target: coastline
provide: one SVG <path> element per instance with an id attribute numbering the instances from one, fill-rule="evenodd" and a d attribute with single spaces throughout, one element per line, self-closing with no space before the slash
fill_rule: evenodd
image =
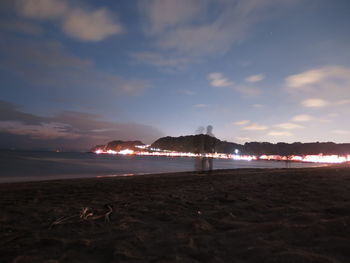
<path id="1" fill-rule="evenodd" d="M 101 178 L 92 178 L 12 183 L 0 183 L 1 230 L 0 237 L 0 262 L 7 262 L 202 262 L 228 262 L 234 259 L 238 262 L 350 262 L 350 165 L 346 164 L 319 168 L 277 169 L 250 169 L 216 170 L 209 174 L 199 174 L 194 172 Z M 80 217 L 83 208 L 88 208 L 93 215 L 85 218 Z M 108 206 L 112 207 L 112 212 L 106 217 Z M 60 218 L 66 219 L 60 222 Z"/>
<path id="2" fill-rule="evenodd" d="M 17 182 L 80 178 L 94 178 L 98 176 L 102 176 L 128 174 L 138 174 L 171 173 L 187 171 L 193 171 L 196 167 L 198 158 L 178 157 L 167 157 L 161 156 L 157 157 L 145 156 L 109 155 L 105 155 L 73 153 L 44 153 L 32 152 L 22 153 L 14 151 L 9 154 L 1 154 L 0 169 L 1 170 L 0 183 L 9 182 Z M 254 160 L 250 161 L 221 159 L 214 160 L 214 169 L 221 169 L 258 168 L 293 168 L 323 166 L 328 164 L 296 162 L 296 161 L 291 162 L 267 160 Z"/>

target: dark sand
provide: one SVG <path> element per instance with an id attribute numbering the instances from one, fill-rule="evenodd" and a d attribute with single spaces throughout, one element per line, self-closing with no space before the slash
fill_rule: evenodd
<path id="1" fill-rule="evenodd" d="M 70 180 L 24 183 L 0 184 L 0 262 L 141 262 L 296 262 L 300 263 L 317 262 L 350 262 L 350 167 L 340 167 L 303 169 L 275 169 L 263 170 L 251 169 L 216 171 L 211 175 L 198 176 L 194 173 L 184 173 L 160 176 L 156 175 L 116 178 Z M 106 203 L 114 207 L 108 223 L 104 218 L 94 219 L 93 216 L 107 213 Z M 80 220 L 79 213 L 83 207 L 90 207 L 95 215 Z M 50 226 L 57 218 L 74 216 L 61 224 Z"/>

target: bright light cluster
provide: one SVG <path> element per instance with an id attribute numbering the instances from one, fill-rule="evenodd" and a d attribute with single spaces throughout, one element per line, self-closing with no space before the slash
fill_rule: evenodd
<path id="1" fill-rule="evenodd" d="M 118 152 L 117 151 L 109 150 L 105 151 L 101 149 L 95 151 L 96 154 L 130 155 L 151 156 L 179 157 L 203 157 L 219 159 L 228 159 L 249 161 L 256 160 L 262 160 L 285 161 L 305 162 L 318 163 L 341 163 L 350 162 L 350 155 L 345 156 L 333 155 L 325 155 L 321 154 L 317 155 L 309 155 L 299 156 L 295 155 L 291 156 L 269 155 L 262 155 L 259 157 L 252 155 L 227 154 L 219 153 L 210 153 L 202 154 L 178 152 L 164 151 L 157 149 L 157 151 L 136 151 L 128 149 L 125 149 Z"/>
<path id="2" fill-rule="evenodd" d="M 213 153 L 199 154 L 187 152 L 188 153 L 182 152 L 161 151 L 160 149 L 156 149 L 156 151 L 135 151 L 127 149 L 119 151 L 119 152 L 112 150 L 103 151 L 102 149 L 99 149 L 94 152 L 97 154 L 127 155 L 132 155 L 151 156 L 155 156 L 176 157 L 203 157 L 219 159 L 225 159 L 244 160 L 249 161 L 259 159 L 255 156 L 239 155 L 235 155 L 219 153 Z"/>
<path id="3" fill-rule="evenodd" d="M 345 156 L 333 155 L 326 155 L 321 154 L 317 155 L 308 155 L 300 156 L 294 155 L 290 156 L 268 155 L 263 155 L 259 157 L 259 159 L 264 160 L 268 160 L 289 161 L 307 162 L 316 163 L 341 163 L 350 162 L 350 155 Z"/>
<path id="4" fill-rule="evenodd" d="M 302 161 L 306 162 L 323 163 L 339 163 L 350 162 L 350 155 L 345 156 L 331 155 L 308 155 L 307 157 L 306 155 Z"/>

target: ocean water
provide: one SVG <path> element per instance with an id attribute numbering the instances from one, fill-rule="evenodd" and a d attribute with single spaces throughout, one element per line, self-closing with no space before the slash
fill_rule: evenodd
<path id="1" fill-rule="evenodd" d="M 196 158 L 180 157 L 163 157 L 141 156 L 103 155 L 98 155 L 89 153 L 65 152 L 14 151 L 0 151 L 0 182 L 15 182 L 45 180 L 60 179 L 97 177 L 114 176 L 125 176 L 142 174 L 172 172 L 193 171 L 195 167 Z M 214 159 L 214 169 L 260 168 L 291 168 L 312 167 L 321 166 L 320 164 L 302 163 L 290 163 L 274 161 L 240 161 L 234 160 Z"/>

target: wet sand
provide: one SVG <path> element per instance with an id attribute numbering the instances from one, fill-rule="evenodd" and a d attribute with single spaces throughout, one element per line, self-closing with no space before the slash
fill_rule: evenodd
<path id="1" fill-rule="evenodd" d="M 298 262 L 302 263 L 315 262 L 329 263 L 350 262 L 350 166 L 339 166 L 335 167 L 300 169 L 249 169 L 216 171 L 209 175 L 199 175 L 195 173 L 185 173 L 114 178 L 105 178 L 0 184 L 0 262 L 150 262 Z M 87 208 L 80 217 L 83 208 Z"/>

